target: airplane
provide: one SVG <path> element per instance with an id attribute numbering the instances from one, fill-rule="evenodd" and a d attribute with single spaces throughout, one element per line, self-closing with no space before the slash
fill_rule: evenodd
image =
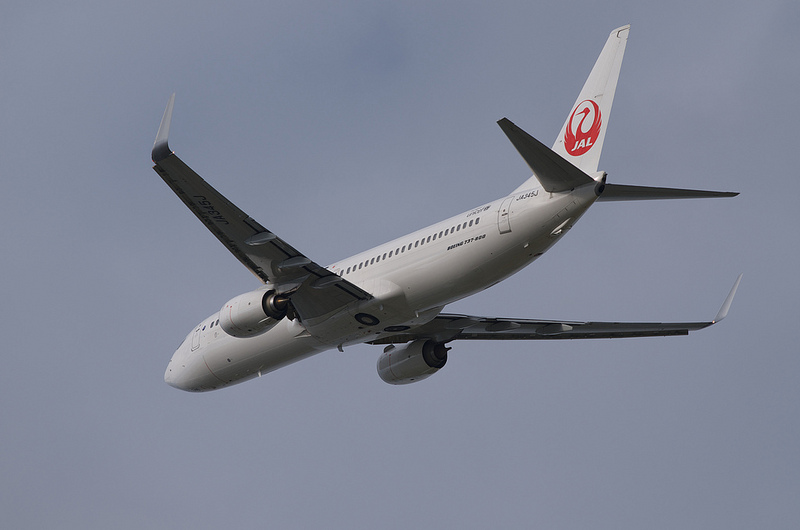
<path id="1" fill-rule="evenodd" d="M 175 97 L 170 96 L 151 152 L 155 171 L 230 252 L 262 282 L 258 289 L 236 296 L 191 330 L 169 361 L 164 378 L 167 384 L 186 391 L 198 392 L 214 390 L 250 380 L 316 354 L 362 343 L 385 346 L 376 364 L 380 379 L 391 384 L 406 384 L 424 380 L 445 366 L 452 341 L 491 340 L 588 339 L 684 335 L 717 323 L 727 315 L 742 276 L 738 277 L 714 320 L 706 322 L 662 323 L 622 322 L 591 322 L 485 317 L 442 312 L 446 305 L 495 285 L 529 265 L 562 238 L 594 202 L 686 198 L 733 197 L 739 193 L 612 184 L 606 182 L 606 173 L 597 170 L 630 25 L 613 30 L 551 149 L 505 118 L 497 122 L 534 174 L 508 194 L 420 230 L 323 267 L 239 209 L 178 158 L 167 144 Z"/>

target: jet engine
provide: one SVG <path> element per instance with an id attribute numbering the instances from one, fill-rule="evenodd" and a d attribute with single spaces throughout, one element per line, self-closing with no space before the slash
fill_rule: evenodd
<path id="1" fill-rule="evenodd" d="M 399 347 L 392 345 L 388 346 L 378 360 L 377 367 L 378 374 L 382 380 L 390 384 L 407 384 L 425 379 L 436 372 L 446 364 L 448 347 L 432 340 L 417 340 Z"/>
<path id="2" fill-rule="evenodd" d="M 220 311 L 220 325 L 225 332 L 232 336 L 242 338 L 255 336 L 265 332 L 276 325 L 286 315 L 288 307 L 288 298 L 279 295 L 272 291 L 258 290 L 239 295 L 226 303 Z"/>

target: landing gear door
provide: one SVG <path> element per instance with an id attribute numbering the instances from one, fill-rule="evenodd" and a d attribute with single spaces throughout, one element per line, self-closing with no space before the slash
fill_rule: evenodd
<path id="1" fill-rule="evenodd" d="M 498 215 L 498 224 L 499 232 L 502 234 L 511 232 L 510 219 L 510 212 L 511 204 L 514 198 L 513 196 L 505 199 L 502 203 L 499 210 Z"/>

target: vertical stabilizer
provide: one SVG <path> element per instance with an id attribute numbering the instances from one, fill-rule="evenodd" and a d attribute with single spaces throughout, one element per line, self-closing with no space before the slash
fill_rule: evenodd
<path id="1" fill-rule="evenodd" d="M 553 150 L 588 175 L 595 175 L 607 128 L 611 109 L 630 27 L 626 25 L 612 31 L 608 39 L 554 144 Z"/>

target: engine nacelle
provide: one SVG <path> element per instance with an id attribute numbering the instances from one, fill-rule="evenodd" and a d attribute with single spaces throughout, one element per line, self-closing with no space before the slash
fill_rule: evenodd
<path id="1" fill-rule="evenodd" d="M 277 295 L 274 291 L 258 290 L 239 295 L 226 303 L 220 311 L 220 325 L 225 332 L 232 336 L 242 338 L 255 336 L 265 332 L 276 325 L 286 314 L 288 306 L 288 298 Z"/>
<path id="2" fill-rule="evenodd" d="M 378 374 L 383 381 L 394 385 L 405 384 L 419 381 L 428 377 L 436 372 L 446 364 L 448 347 L 432 340 L 417 340 L 408 344 L 397 347 L 393 345 L 388 346 L 378 360 L 377 367 Z"/>

